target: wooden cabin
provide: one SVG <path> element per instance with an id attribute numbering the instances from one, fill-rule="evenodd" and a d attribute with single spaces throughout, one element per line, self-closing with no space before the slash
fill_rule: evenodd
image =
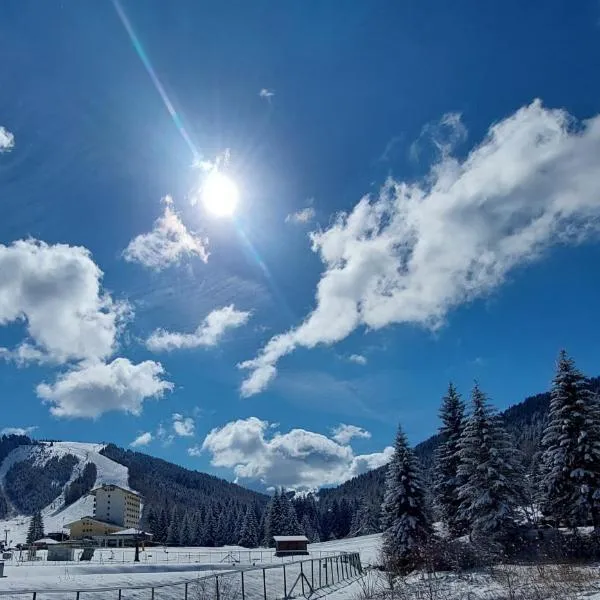
<path id="1" fill-rule="evenodd" d="M 275 555 L 279 557 L 281 556 L 302 555 L 308 555 L 309 553 L 307 548 L 308 538 L 302 534 L 297 536 L 275 536 L 273 537 L 276 547 Z"/>

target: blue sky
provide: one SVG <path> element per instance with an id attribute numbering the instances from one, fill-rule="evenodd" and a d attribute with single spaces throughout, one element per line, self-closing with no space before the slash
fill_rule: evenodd
<path id="1" fill-rule="evenodd" d="M 210 2 L 26 2 L 4 1 L 0 23 L 0 148 L 0 378 L 3 388 L 3 427 L 28 428 L 38 437 L 117 442 L 192 467 L 258 486 L 309 487 L 335 483 L 385 461 L 398 421 L 415 443 L 435 432 L 437 407 L 450 378 L 466 395 L 475 378 L 500 408 L 547 388 L 558 350 L 565 346 L 588 375 L 599 375 L 600 327 L 597 320 L 600 198 L 600 7 L 596 1 L 496 2 Z M 232 194 L 228 184 L 237 186 L 237 207 L 231 216 L 217 216 Z"/>

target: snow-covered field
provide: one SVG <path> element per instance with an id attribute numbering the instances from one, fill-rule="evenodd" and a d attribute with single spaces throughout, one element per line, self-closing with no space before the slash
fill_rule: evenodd
<path id="1" fill-rule="evenodd" d="M 231 600 L 239 594 L 241 589 L 241 577 L 240 573 L 224 575 L 229 570 L 249 568 L 244 574 L 245 597 L 249 600 L 264 598 L 264 588 L 266 584 L 268 600 L 283 597 L 284 577 L 280 559 L 273 557 L 270 550 L 262 550 L 263 563 L 258 560 L 261 555 L 261 550 L 247 551 L 235 546 L 221 549 L 209 548 L 171 548 L 166 551 L 162 547 L 149 548 L 141 554 L 141 563 L 133 564 L 133 549 L 127 549 L 122 557 L 116 549 L 113 558 L 127 561 L 112 563 L 110 559 L 88 563 L 67 564 L 42 562 L 21 564 L 14 562 L 6 563 L 5 578 L 0 580 L 0 599 L 4 592 L 10 592 L 9 598 L 25 600 L 25 596 L 17 592 L 28 590 L 77 590 L 124 586 L 121 599 L 148 598 L 151 591 L 130 589 L 136 586 L 166 585 L 155 590 L 155 600 L 167 600 L 183 598 L 185 582 L 188 581 L 188 598 L 206 599 L 214 596 L 214 578 L 204 582 L 201 578 L 216 572 L 222 573 L 220 600 Z M 376 555 L 379 536 L 366 536 L 362 538 L 310 545 L 311 558 L 319 558 L 345 551 L 355 551 L 360 548 L 365 552 L 365 559 Z M 317 585 L 319 581 L 319 564 L 321 568 L 321 585 L 338 579 L 340 569 L 344 580 L 350 573 L 349 565 L 340 563 L 329 566 L 325 575 L 325 560 L 304 563 L 303 569 L 307 579 Z M 285 585 L 288 591 L 300 573 L 300 565 L 286 561 Z M 214 557 L 223 554 L 225 560 L 216 564 L 201 564 L 189 562 L 189 557 L 209 554 Z M 84 592 L 82 600 L 94 600 L 102 598 L 117 597 L 117 592 Z M 63 591 L 53 594 L 37 594 L 37 600 L 50 599 L 75 598 L 75 594 Z M 226 559 L 231 554 L 243 557 L 241 563 L 233 564 Z M 260 569 L 252 571 L 252 564 L 245 561 L 245 552 Z M 336 582 L 336 587 L 346 586 L 345 581 Z M 264 581 L 262 567 L 276 566 L 265 570 Z"/>
<path id="2" fill-rule="evenodd" d="M 97 471 L 96 485 L 102 483 L 113 484 L 128 488 L 128 469 L 100 454 L 103 444 L 72 442 L 55 442 L 51 443 L 43 443 L 43 447 L 33 446 L 24 446 L 16 448 L 5 458 L 0 467 L 0 486 L 4 487 L 5 475 L 13 464 L 33 457 L 38 465 L 43 465 L 53 457 L 61 457 L 67 454 L 72 454 L 79 460 L 68 483 L 79 476 L 87 463 L 92 462 L 96 465 Z M 54 501 L 42 510 L 45 532 L 54 532 L 61 531 L 66 524 L 93 513 L 93 497 L 85 496 L 66 508 L 62 509 L 65 494 L 61 493 Z M 0 520 L 0 530 L 9 529 L 9 539 L 12 545 L 25 542 L 27 532 L 29 524 L 29 517 L 21 516 L 6 520 Z"/>

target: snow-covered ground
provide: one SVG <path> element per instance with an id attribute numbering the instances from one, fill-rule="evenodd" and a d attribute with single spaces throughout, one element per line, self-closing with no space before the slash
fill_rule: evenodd
<path id="1" fill-rule="evenodd" d="M 265 570 L 264 583 L 262 569 L 247 571 L 244 575 L 245 595 L 247 600 L 264 598 L 264 585 L 267 585 L 267 600 L 283 598 L 284 578 L 281 562 L 286 562 L 285 584 L 289 590 L 300 573 L 300 566 L 290 563 L 293 558 L 284 561 L 273 556 L 271 550 L 248 550 L 233 546 L 224 548 L 147 548 L 141 555 L 139 564 L 133 563 L 133 549 L 115 549 L 111 555 L 110 549 L 97 554 L 94 562 L 88 563 L 67 564 L 46 562 L 32 563 L 6 562 L 5 578 L 0 580 L 0 600 L 4 592 L 12 591 L 11 598 L 25 600 L 18 590 L 75 590 L 122 586 L 127 587 L 178 584 L 156 589 L 155 600 L 183 598 L 184 581 L 194 586 L 195 595 L 189 594 L 190 599 L 204 600 L 214 595 L 212 587 L 208 590 L 205 586 L 214 586 L 214 578 L 207 582 L 198 582 L 200 578 L 215 572 L 223 573 L 233 569 L 276 566 Z M 309 545 L 310 558 L 321 558 L 321 562 L 306 562 L 303 567 L 306 578 L 317 586 L 321 569 L 321 585 L 338 578 L 338 569 L 345 569 L 348 576 L 349 565 L 336 564 L 334 570 L 329 564 L 327 576 L 324 557 L 343 552 L 364 551 L 366 559 L 375 555 L 379 536 L 364 537 Z M 223 578 L 221 600 L 234 600 L 228 595 L 241 586 L 241 575 L 237 573 Z M 149 590 L 129 590 L 122 593 L 122 599 L 149 598 Z M 110 597 L 108 592 L 88 592 L 81 597 L 86 600 Z M 65 593 L 48 596 L 53 600 L 75 597 Z M 231 564 L 230 556 L 242 559 L 240 563 Z M 349 588 L 343 580 L 335 588 Z M 216 564 L 204 564 L 210 555 Z M 194 563 L 194 557 L 202 557 L 200 563 Z"/>
<path id="2" fill-rule="evenodd" d="M 53 457 L 60 458 L 67 454 L 74 455 L 79 461 L 73 470 L 72 475 L 67 485 L 81 474 L 87 463 L 92 462 L 96 465 L 97 471 L 96 485 L 103 483 L 119 485 L 128 488 L 128 469 L 100 454 L 104 446 L 100 444 L 73 442 L 44 442 L 42 446 L 21 446 L 12 451 L 4 460 L 0 466 L 0 486 L 4 486 L 5 476 L 12 465 L 32 457 L 41 467 Z M 42 510 L 45 532 L 57 532 L 62 530 L 66 524 L 93 513 L 93 497 L 85 496 L 69 506 L 63 509 L 64 494 L 64 490 L 55 500 Z M 23 516 L 16 516 L 10 519 L 0 521 L 0 531 L 9 530 L 9 539 L 12 545 L 25 542 L 27 532 L 29 524 L 29 517 Z"/>

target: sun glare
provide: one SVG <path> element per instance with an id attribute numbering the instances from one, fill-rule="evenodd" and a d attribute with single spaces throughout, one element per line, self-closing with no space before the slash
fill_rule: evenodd
<path id="1" fill-rule="evenodd" d="M 202 201 L 207 211 L 216 216 L 223 217 L 232 216 L 235 211 L 239 198 L 239 194 L 238 189 L 234 181 L 225 175 L 215 170 L 208 175 L 204 183 L 202 191 Z"/>

